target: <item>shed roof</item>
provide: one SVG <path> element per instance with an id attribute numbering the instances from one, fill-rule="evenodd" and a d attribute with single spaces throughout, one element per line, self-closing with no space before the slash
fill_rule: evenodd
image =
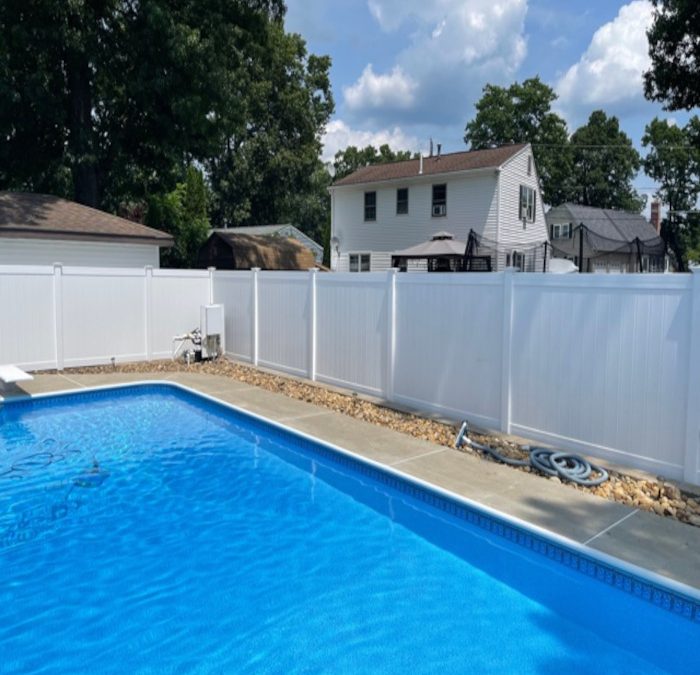
<path id="1" fill-rule="evenodd" d="M 296 240 L 290 237 L 266 236 L 258 236 L 223 230 L 212 233 L 210 240 L 216 237 L 232 248 L 237 268 L 242 269 L 258 268 L 270 270 L 307 270 L 316 266 L 316 261 L 313 253 L 306 247 Z"/>
<path id="2" fill-rule="evenodd" d="M 324 247 L 294 225 L 290 223 L 283 224 L 275 224 L 252 226 L 245 226 L 225 228 L 215 228 L 210 232 L 217 233 L 227 233 L 256 235 L 266 236 L 275 235 L 288 228 L 296 233 L 299 238 L 322 252 Z"/>
<path id="3" fill-rule="evenodd" d="M 0 237 L 55 239 L 102 241 L 112 243 L 127 243 L 150 244 L 167 247 L 173 245 L 173 237 L 166 233 L 105 212 L 54 196 L 25 192 L 0 192 Z"/>
<path id="4" fill-rule="evenodd" d="M 521 143 L 480 150 L 466 151 L 423 157 L 423 173 L 420 175 L 420 159 L 416 159 L 366 166 L 335 182 L 332 187 L 352 185 L 417 177 L 421 175 L 436 175 L 454 172 L 493 168 L 499 167 L 528 145 Z"/>

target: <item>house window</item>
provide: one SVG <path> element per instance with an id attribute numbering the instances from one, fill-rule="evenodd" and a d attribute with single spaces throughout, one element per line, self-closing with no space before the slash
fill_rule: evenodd
<path id="1" fill-rule="evenodd" d="M 376 192 L 372 191 L 373 192 L 364 192 L 364 221 L 376 221 Z"/>
<path id="2" fill-rule="evenodd" d="M 408 188 L 398 188 L 396 195 L 396 215 L 403 215 L 408 214 L 409 210 L 409 192 Z"/>
<path id="3" fill-rule="evenodd" d="M 349 254 L 349 272 L 370 272 L 370 254 L 366 254 Z"/>
<path id="4" fill-rule="evenodd" d="M 446 215 L 446 184 L 438 184 L 432 186 L 432 210 L 431 212 L 433 217 L 440 217 Z"/>
<path id="5" fill-rule="evenodd" d="M 524 223 L 529 222 L 534 222 L 535 217 L 536 194 L 534 189 L 523 185 L 520 185 L 520 198 L 519 217 Z"/>
<path id="6" fill-rule="evenodd" d="M 562 239 L 571 237 L 571 223 L 564 223 L 562 224 L 553 224 L 551 227 L 551 237 L 554 241 L 554 239 Z"/>

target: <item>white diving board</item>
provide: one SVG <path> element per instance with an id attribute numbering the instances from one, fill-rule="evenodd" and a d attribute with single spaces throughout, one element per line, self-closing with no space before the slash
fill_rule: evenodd
<path id="1" fill-rule="evenodd" d="M 12 384 L 18 382 L 33 380 L 33 376 L 14 365 L 0 365 L 0 389 L 2 389 L 5 384 Z"/>

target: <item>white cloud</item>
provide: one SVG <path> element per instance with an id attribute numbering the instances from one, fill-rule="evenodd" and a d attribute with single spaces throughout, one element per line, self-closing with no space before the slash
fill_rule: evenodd
<path id="1" fill-rule="evenodd" d="M 347 110 L 357 118 L 371 118 L 377 121 L 431 122 L 441 124 L 463 121 L 472 112 L 471 107 L 480 95 L 484 83 L 510 83 L 528 50 L 523 30 L 528 0 L 433 0 L 368 0 L 369 9 L 383 31 L 406 34 L 408 43 L 389 72 L 377 74 L 369 65 L 356 82 L 344 91 Z M 370 96 L 370 84 L 382 95 Z"/>
<path id="2" fill-rule="evenodd" d="M 378 147 L 383 144 L 389 144 L 392 149 L 418 151 L 420 146 L 419 140 L 415 137 L 408 135 L 398 126 L 388 129 L 373 131 L 354 129 L 342 120 L 337 119 L 328 123 L 323 140 L 323 149 L 322 158 L 324 162 L 332 161 L 338 150 L 343 150 L 348 146 L 364 147 L 371 145 Z"/>
<path id="3" fill-rule="evenodd" d="M 389 74 L 375 75 L 372 64 L 368 64 L 357 82 L 353 85 L 344 89 L 344 96 L 346 104 L 350 110 L 379 108 L 394 109 L 404 109 L 410 107 L 413 103 L 417 84 L 403 72 L 400 66 L 396 66 Z"/>
<path id="4" fill-rule="evenodd" d="M 598 105 L 608 110 L 620 110 L 640 104 L 643 100 L 643 85 L 642 74 L 650 65 L 646 32 L 652 22 L 652 4 L 646 0 L 634 0 L 628 4 L 621 7 L 617 16 L 596 31 L 588 47 L 578 62 L 569 68 L 556 85 L 560 105 L 568 116 L 578 117 L 582 111 L 589 111 Z"/>

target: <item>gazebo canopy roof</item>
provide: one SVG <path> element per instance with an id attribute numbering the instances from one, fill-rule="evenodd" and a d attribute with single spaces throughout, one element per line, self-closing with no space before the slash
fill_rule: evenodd
<path id="1" fill-rule="evenodd" d="M 464 256 L 466 248 L 466 242 L 462 242 L 454 239 L 452 234 L 447 232 L 442 231 L 434 234 L 430 240 L 403 250 L 394 252 L 392 256 L 403 258 L 430 258 L 448 256 Z"/>

